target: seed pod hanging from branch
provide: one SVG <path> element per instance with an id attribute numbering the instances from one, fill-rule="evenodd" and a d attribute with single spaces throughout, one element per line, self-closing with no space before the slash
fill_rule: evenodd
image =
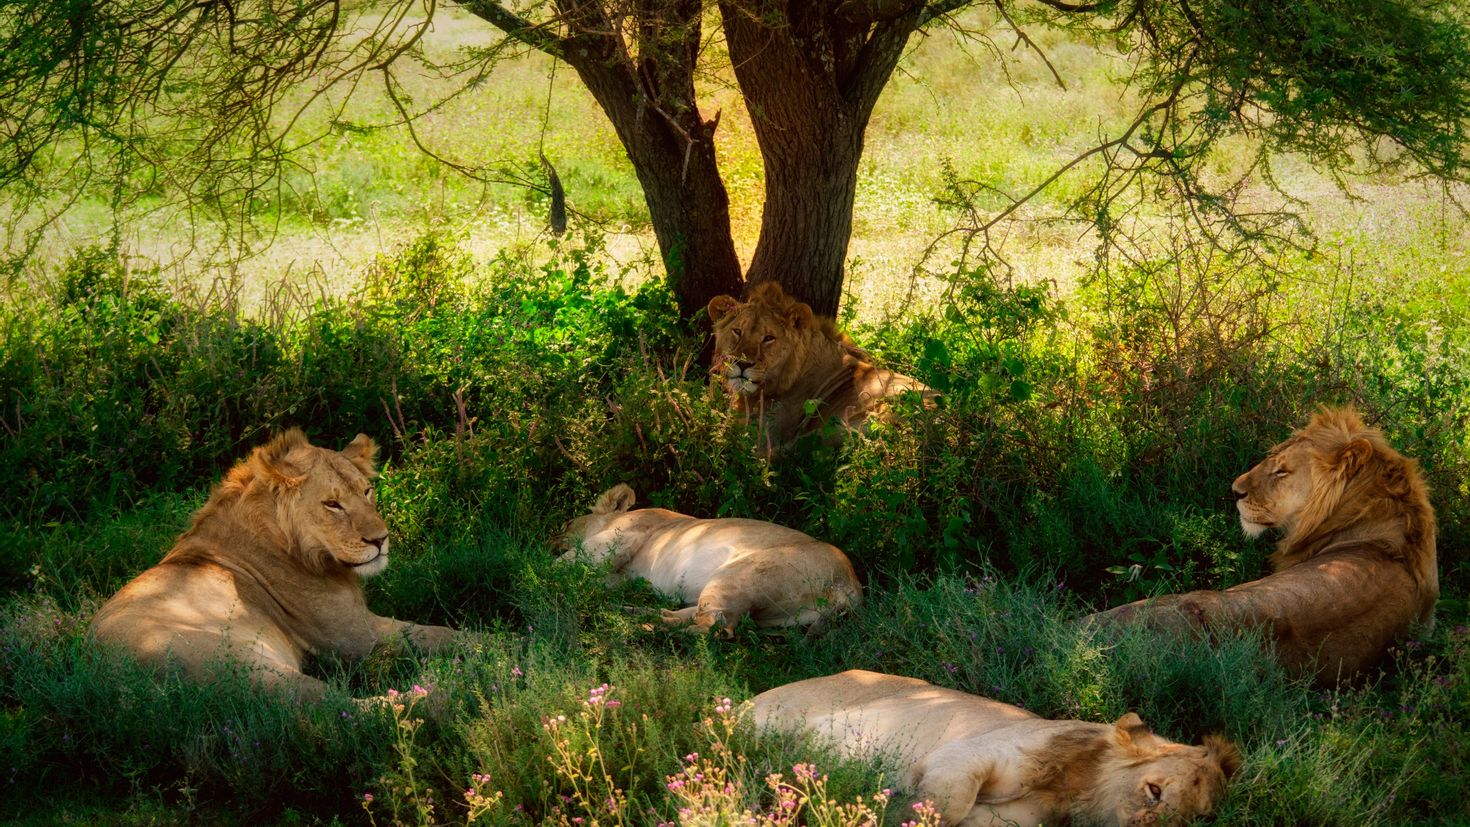
<path id="1" fill-rule="evenodd" d="M 554 167 L 543 153 L 539 153 L 541 162 L 546 171 L 548 177 L 550 196 L 549 225 L 554 235 L 559 236 L 564 234 L 567 228 L 567 215 L 564 188 Z"/>

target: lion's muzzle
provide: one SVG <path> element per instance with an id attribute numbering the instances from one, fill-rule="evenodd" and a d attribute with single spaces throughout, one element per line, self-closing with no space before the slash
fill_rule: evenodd
<path id="1" fill-rule="evenodd" d="M 739 358 L 726 358 L 724 370 L 727 384 L 733 392 L 745 395 L 755 393 L 758 389 L 762 372 L 756 366 L 754 362 Z"/>

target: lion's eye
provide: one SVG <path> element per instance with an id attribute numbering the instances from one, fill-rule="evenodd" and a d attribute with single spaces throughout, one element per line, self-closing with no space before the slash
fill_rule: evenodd
<path id="1" fill-rule="evenodd" d="M 777 340 L 774 335 L 768 335 L 764 337 L 763 342 L 765 344 L 769 344 Z"/>
<path id="2" fill-rule="evenodd" d="M 1279 468 L 1272 473 L 1272 476 L 1277 477 L 1282 477 L 1287 476 L 1290 472 L 1289 470 L 1283 467 L 1284 468 Z"/>
<path id="3" fill-rule="evenodd" d="M 324 507 L 330 510 L 340 511 L 344 510 L 341 504 L 336 500 L 328 500 L 323 502 Z"/>
<path id="4" fill-rule="evenodd" d="M 732 331 L 733 335 L 738 338 L 742 336 L 742 331 L 738 328 L 733 328 Z"/>
<path id="5" fill-rule="evenodd" d="M 1156 784 L 1152 783 L 1148 783 L 1147 788 L 1150 795 L 1154 801 L 1160 801 L 1162 794 L 1162 789 Z"/>
<path id="6" fill-rule="evenodd" d="M 364 491 L 364 496 L 370 498 L 373 496 L 373 489 L 370 487 Z"/>

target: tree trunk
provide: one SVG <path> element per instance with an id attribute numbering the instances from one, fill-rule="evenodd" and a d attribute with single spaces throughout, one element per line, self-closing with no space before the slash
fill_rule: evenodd
<path id="1" fill-rule="evenodd" d="M 766 188 L 762 230 L 745 285 L 774 280 L 823 315 L 835 315 L 841 296 L 863 137 L 872 109 L 921 17 L 925 0 L 718 0 L 729 53 L 752 119 L 765 166 Z M 717 121 L 705 122 L 699 113 L 693 80 L 700 53 L 705 0 L 627 0 L 618 4 L 589 0 L 553 0 L 566 35 L 558 36 L 490 0 L 459 0 L 465 7 L 524 42 L 563 59 L 576 70 L 614 126 L 640 181 L 673 289 L 686 318 L 697 314 L 715 295 L 740 293 L 742 281 L 729 223 L 728 199 L 716 161 L 713 138 Z"/>
<path id="2" fill-rule="evenodd" d="M 608 34 L 619 30 L 598 3 L 560 0 L 559 5 L 573 32 L 565 41 L 561 51 L 609 118 L 639 178 L 670 282 L 684 317 L 691 318 L 719 294 L 738 294 L 743 284 L 732 236 L 727 195 L 717 164 L 713 137 L 718 120 L 704 121 L 697 106 L 693 78 L 700 47 L 701 0 L 646 0 L 640 10 L 640 24 L 633 33 L 636 58 L 621 37 Z"/>
<path id="3" fill-rule="evenodd" d="M 732 63 L 750 112 L 765 168 L 765 199 L 761 234 L 747 276 L 747 286 L 774 280 L 823 315 L 834 316 L 840 303 L 854 206 L 857 171 L 863 148 L 863 136 L 874 105 L 918 20 L 922 3 L 843 3 L 839 11 L 803 1 L 724 0 L 720 7 Z M 862 16 L 870 6 L 892 6 L 881 20 Z"/>

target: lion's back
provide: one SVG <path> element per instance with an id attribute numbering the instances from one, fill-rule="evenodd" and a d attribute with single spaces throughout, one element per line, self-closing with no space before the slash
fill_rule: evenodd
<path id="1" fill-rule="evenodd" d="M 246 608 L 231 572 L 217 565 L 206 563 L 182 564 L 165 562 L 146 570 L 131 581 L 106 602 L 93 619 L 89 633 L 93 640 L 129 650 L 146 663 L 161 663 L 170 653 L 179 657 L 189 657 L 200 647 L 218 648 L 221 626 Z"/>

